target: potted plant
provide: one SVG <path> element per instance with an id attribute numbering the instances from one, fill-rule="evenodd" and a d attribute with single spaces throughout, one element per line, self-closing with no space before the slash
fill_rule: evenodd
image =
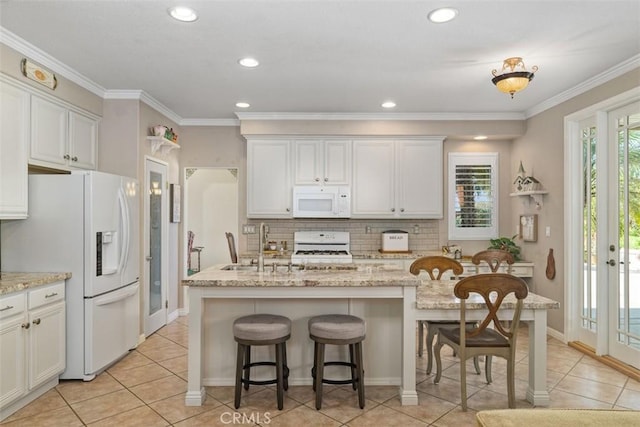
<path id="1" fill-rule="evenodd" d="M 517 234 L 510 238 L 508 237 L 500 237 L 496 239 L 490 239 L 490 245 L 488 249 L 497 249 L 504 250 L 508 252 L 513 256 L 515 261 L 520 261 L 520 247 L 516 245 L 514 240 Z"/>

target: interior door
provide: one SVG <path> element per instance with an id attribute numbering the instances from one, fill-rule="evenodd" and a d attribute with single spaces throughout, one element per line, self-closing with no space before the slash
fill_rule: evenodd
<path id="1" fill-rule="evenodd" d="M 607 262 L 608 270 L 608 302 L 609 315 L 608 320 L 609 354 L 615 358 L 640 369 L 640 101 L 613 111 L 609 113 L 610 148 L 609 179 L 610 184 L 609 203 L 611 210 L 608 223 L 609 251 Z"/>
<path id="2" fill-rule="evenodd" d="M 148 158 L 145 163 L 145 230 L 144 234 L 145 246 L 144 302 L 145 316 L 145 335 L 148 336 L 167 323 L 168 256 L 168 205 L 167 164 Z"/>

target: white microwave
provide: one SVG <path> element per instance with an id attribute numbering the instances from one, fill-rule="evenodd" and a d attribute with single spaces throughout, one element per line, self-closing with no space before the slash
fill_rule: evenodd
<path id="1" fill-rule="evenodd" d="M 351 206 L 350 187 L 346 186 L 293 186 L 293 218 L 349 218 L 351 213 Z"/>

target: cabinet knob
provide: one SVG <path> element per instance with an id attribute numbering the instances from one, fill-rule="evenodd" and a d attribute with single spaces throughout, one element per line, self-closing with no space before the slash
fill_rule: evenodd
<path id="1" fill-rule="evenodd" d="M 34 322 L 31 322 L 35 325 L 39 325 L 41 323 L 41 319 L 39 318 L 36 319 L 32 321 Z"/>
<path id="2" fill-rule="evenodd" d="M 400 211 L 403 212 L 406 210 L 403 208 L 401 208 Z"/>
<path id="3" fill-rule="evenodd" d="M 320 180 L 317 176 L 315 179 L 316 182 L 319 182 Z"/>
<path id="4" fill-rule="evenodd" d="M 395 212 L 395 208 L 391 208 L 391 212 Z"/>
<path id="5" fill-rule="evenodd" d="M 324 180 L 324 182 L 328 182 L 329 180 L 329 179 L 325 177 Z"/>
<path id="6" fill-rule="evenodd" d="M 24 323 L 20 326 L 24 329 L 28 329 L 30 328 L 30 324 L 28 323 Z"/>
<path id="7" fill-rule="evenodd" d="M 70 155 L 66 154 L 62 157 L 67 160 L 71 159 L 70 158 Z"/>
<path id="8" fill-rule="evenodd" d="M 75 156 L 70 160 L 74 161 L 78 161 L 78 157 L 76 156 Z"/>
<path id="9" fill-rule="evenodd" d="M 290 208 L 286 208 L 286 211 L 289 212 L 290 212 Z"/>

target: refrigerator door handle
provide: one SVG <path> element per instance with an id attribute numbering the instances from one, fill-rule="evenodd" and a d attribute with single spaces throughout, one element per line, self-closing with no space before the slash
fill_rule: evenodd
<path id="1" fill-rule="evenodd" d="M 133 295 L 135 295 L 138 290 L 139 285 L 135 284 L 134 286 L 130 286 L 128 290 L 122 291 L 117 291 L 113 292 L 109 295 L 107 295 L 100 297 L 95 300 L 95 306 L 102 306 L 115 303 L 126 299 Z"/>
<path id="2" fill-rule="evenodd" d="M 120 257 L 118 269 L 120 271 L 124 270 L 126 260 L 128 259 L 128 255 L 130 243 L 129 244 L 130 236 L 130 213 L 126 197 L 122 188 L 118 189 L 118 198 L 120 207 L 120 211 L 122 222 L 122 233 Z"/>

